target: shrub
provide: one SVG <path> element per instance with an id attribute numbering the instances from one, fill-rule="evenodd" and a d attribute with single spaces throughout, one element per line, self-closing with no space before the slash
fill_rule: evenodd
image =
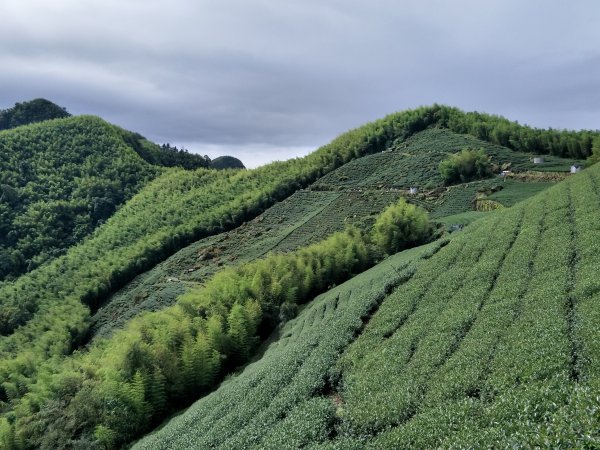
<path id="1" fill-rule="evenodd" d="M 490 160 L 483 149 L 476 150 L 470 149 L 463 149 L 462 151 L 449 157 L 449 158 L 441 162 L 439 166 L 440 173 L 445 183 L 450 184 L 457 182 L 465 182 L 486 177 L 491 175 L 492 171 Z"/>
<path id="2" fill-rule="evenodd" d="M 419 207 L 408 203 L 402 198 L 399 202 L 390 206 L 379 216 L 374 225 L 373 236 L 373 240 L 386 254 L 392 254 L 404 249 L 426 241 L 431 234 L 432 229 L 429 223 L 426 211 Z"/>

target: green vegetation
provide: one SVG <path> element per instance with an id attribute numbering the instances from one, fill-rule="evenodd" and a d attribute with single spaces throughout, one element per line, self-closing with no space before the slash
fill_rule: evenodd
<path id="1" fill-rule="evenodd" d="M 367 243 L 358 231 L 350 229 L 344 233 L 337 233 L 322 243 L 284 255 L 275 254 L 249 264 L 219 272 L 205 287 L 193 290 L 184 295 L 175 306 L 135 318 L 125 328 L 106 341 L 100 341 L 85 354 L 66 361 L 63 366 L 53 367 L 52 383 L 48 383 L 44 377 L 35 385 L 15 411 L 16 415 L 9 433 L 17 441 L 27 442 L 29 446 L 44 448 L 62 448 L 67 441 L 82 446 L 95 445 L 113 447 L 124 443 L 172 410 L 210 389 L 221 374 L 247 361 L 260 337 L 268 335 L 282 319 L 289 318 L 299 303 L 304 303 L 312 294 L 349 277 L 371 264 Z M 82 415 L 81 406 L 86 404 L 86 416 Z M 4 389 L 17 388 L 5 382 Z M 113 405 L 108 411 L 104 407 L 105 402 Z"/>
<path id="2" fill-rule="evenodd" d="M 65 254 L 11 283 L 0 283 L 0 383 L 1 433 L 19 448 L 29 448 L 43 442 L 56 444 L 65 436 L 76 436 L 83 447 L 110 446 L 136 434 L 150 420 L 156 420 L 167 411 L 204 392 L 218 377 L 211 380 L 213 372 L 195 371 L 199 367 L 220 367 L 224 370 L 245 359 L 254 342 L 253 327 L 260 333 L 263 317 L 286 318 L 295 311 L 293 303 L 263 316 L 251 304 L 229 305 L 221 316 L 232 322 L 223 323 L 223 334 L 233 345 L 223 361 L 211 351 L 217 348 L 197 337 L 206 331 L 200 325 L 214 312 L 194 306 L 183 311 L 190 316 L 187 322 L 177 315 L 143 315 L 134 321 L 141 327 L 132 336 L 123 331 L 106 340 L 99 340 L 87 349 L 73 352 L 89 340 L 92 324 L 91 317 L 110 295 L 135 277 L 193 241 L 225 231 L 255 217 L 269 206 L 348 162 L 368 154 L 379 155 L 390 146 L 398 146 L 426 128 L 439 127 L 479 135 L 487 129 L 491 141 L 498 130 L 510 132 L 512 149 L 586 157 L 591 149 L 592 132 L 564 133 L 528 129 L 496 117 L 462 112 L 452 108 L 434 106 L 395 114 L 344 134 L 305 158 L 271 164 L 252 171 L 229 171 L 168 169 L 146 186 L 86 239 Z M 329 207 L 322 210 L 324 217 L 331 217 L 333 225 L 313 235 L 307 232 L 309 222 L 322 214 L 313 209 L 306 219 L 289 223 L 289 235 L 298 237 L 298 242 L 308 242 L 340 224 L 339 216 L 366 229 L 375 217 L 349 215 L 353 199 L 369 193 L 355 188 L 356 192 L 327 192 L 323 195 L 341 208 L 327 216 Z M 162 395 L 164 373 L 156 371 L 152 361 L 161 361 L 161 351 L 174 357 L 177 363 L 160 369 L 190 376 L 187 380 L 166 385 L 171 393 L 168 397 Z M 162 350 L 158 344 L 160 333 L 146 324 L 157 318 L 166 331 L 172 319 L 175 335 L 165 335 Z M 297 412 L 303 414 L 323 410 L 323 402 L 316 401 Z M 379 191 L 373 198 L 399 197 L 400 193 Z M 3 198 L 14 198 L 14 191 L 3 190 Z M 413 200 L 435 205 L 436 198 Z M 276 247 L 279 243 L 271 241 L 260 248 Z M 314 430 L 324 429 L 328 422 L 320 422 Z M 283 231 L 278 229 L 276 236 L 288 239 Z M 126 410 L 131 420 L 118 415 Z M 218 309 L 219 304 L 208 303 L 211 308 Z M 197 288 L 192 280 L 187 287 Z M 149 367 L 137 364 L 150 361 Z M 68 440 L 59 445 L 72 445 Z M 126 330 L 135 330 L 133 323 Z M 366 205 L 371 198 L 362 199 Z"/>
<path id="3" fill-rule="evenodd" d="M 489 177 L 492 173 L 492 169 L 490 161 L 490 157 L 486 154 L 484 149 L 475 150 L 469 149 L 464 149 L 458 153 L 451 156 L 440 163 L 439 168 L 441 176 L 445 184 L 463 183 L 478 179 Z"/>
<path id="4" fill-rule="evenodd" d="M 413 260 L 420 248 L 409 251 L 413 261 L 403 252 L 316 299 L 282 330 L 281 336 L 258 361 L 136 445 L 135 449 L 223 448 L 282 448 L 303 446 L 313 449 L 362 448 L 594 448 L 600 445 L 600 419 L 596 413 L 600 391 L 600 365 L 598 344 L 600 285 L 596 272 L 600 261 L 598 206 L 600 199 L 600 168 L 594 167 L 515 206 L 492 213 L 458 234 L 444 248 L 432 247 L 424 259 Z"/>
<path id="5" fill-rule="evenodd" d="M 63 253 L 66 249 L 80 241 L 114 213 L 117 208 L 160 172 L 140 159 L 108 124 L 94 117 L 77 117 L 21 127 L 0 133 L 0 279 L 16 277 Z"/>
<path id="6" fill-rule="evenodd" d="M 430 128 L 412 135 L 409 139 L 402 138 L 392 141 L 387 150 L 356 159 L 319 179 L 315 184 L 315 189 L 331 190 L 340 189 L 407 189 L 412 186 L 427 189 L 443 186 L 443 182 L 439 170 L 439 164 L 450 155 L 456 153 L 465 148 L 483 148 L 493 164 L 500 167 L 506 166 L 515 172 L 536 171 L 569 172 L 571 164 L 580 164 L 581 161 L 546 155 L 544 164 L 540 165 L 533 164 L 531 154 L 511 150 L 468 135 L 458 134 L 447 129 Z"/>
<path id="7" fill-rule="evenodd" d="M 408 281 L 420 265 L 443 247 L 447 242 L 441 241 L 396 254 L 371 269 L 318 297 L 307 306 L 298 317 L 286 324 L 260 360 L 250 365 L 239 375 L 223 383 L 218 390 L 196 403 L 183 414 L 168 422 L 161 430 L 139 442 L 134 449 L 186 448 L 269 448 L 273 449 L 307 447 L 328 439 L 337 420 L 335 414 L 339 398 L 334 386 L 340 374 L 333 370 L 341 351 L 351 343 L 382 299 L 392 291 Z"/>
<path id="8" fill-rule="evenodd" d="M 511 206 L 532 196 L 554 185 L 556 183 L 546 182 L 527 182 L 513 181 L 509 179 L 501 185 L 503 188 L 491 194 L 487 198 L 498 201 L 505 206 Z"/>
<path id="9" fill-rule="evenodd" d="M 488 179 L 449 187 L 440 197 L 440 198 L 432 207 L 430 218 L 437 220 L 444 217 L 454 215 L 472 210 L 474 210 L 474 205 L 477 195 L 494 188 L 502 183 L 500 180 Z"/>
<path id="10" fill-rule="evenodd" d="M 159 146 L 149 141 L 139 134 L 128 131 L 115 127 L 116 131 L 120 133 L 124 141 L 130 145 L 142 159 L 151 164 L 166 167 L 180 167 L 186 169 L 209 168 L 211 160 L 208 157 L 190 153 L 184 149 L 179 149 L 166 144 Z"/>
<path id="11" fill-rule="evenodd" d="M 220 170 L 227 169 L 245 169 L 244 164 L 237 158 L 230 156 L 221 156 L 216 158 L 210 162 L 210 167 L 216 169 Z"/>
<path id="12" fill-rule="evenodd" d="M 423 209 L 411 204 L 408 204 L 404 199 L 400 199 L 400 201 L 386 208 L 382 214 L 376 220 L 373 231 L 373 241 L 387 254 L 392 254 L 409 247 L 425 242 L 431 236 L 431 227 L 428 221 L 427 214 Z"/>
<path id="13" fill-rule="evenodd" d="M 486 216 L 487 214 L 486 212 L 478 211 L 469 211 L 461 213 L 443 217 L 436 220 L 438 222 L 443 224 L 449 228 L 455 225 L 461 225 L 465 226 L 473 222 Z"/>
<path id="14" fill-rule="evenodd" d="M 70 117 L 70 115 L 65 109 L 45 99 L 35 99 L 31 101 L 21 103 L 17 103 L 11 108 L 0 110 L 0 130 L 5 130 L 28 124 L 54 119 Z"/>
<path id="15" fill-rule="evenodd" d="M 287 252 L 321 241 L 336 232 L 343 231 L 346 226 L 355 226 L 366 232 L 371 229 L 376 217 L 386 206 L 397 201 L 400 193 L 379 191 L 355 192 L 321 191 L 300 190 L 282 202 L 275 204 L 258 217 L 230 231 L 202 239 L 184 248 L 116 292 L 105 301 L 92 317 L 92 336 L 107 336 L 113 329 L 121 327 L 126 321 L 143 311 L 154 311 L 174 303 L 176 298 L 187 290 L 205 282 L 219 270 L 231 265 L 245 264 L 264 255 L 270 251 Z"/>
<path id="16" fill-rule="evenodd" d="M 588 161 L 590 164 L 594 164 L 600 161 L 600 137 L 597 137 L 593 140 L 592 151 L 589 157 L 588 156 Z"/>

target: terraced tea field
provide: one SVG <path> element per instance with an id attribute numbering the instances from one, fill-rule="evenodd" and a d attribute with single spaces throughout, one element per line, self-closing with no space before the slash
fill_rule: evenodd
<path id="1" fill-rule="evenodd" d="M 378 189 L 387 188 L 408 189 L 411 185 L 424 189 L 442 185 L 442 180 L 438 170 L 439 163 L 450 154 L 455 153 L 466 147 L 477 149 L 482 148 L 491 156 L 492 162 L 500 165 L 508 163 L 513 171 L 521 172 L 530 170 L 556 172 L 568 172 L 571 165 L 579 161 L 546 155 L 544 164 L 532 164 L 533 155 L 514 151 L 479 140 L 471 136 L 457 134 L 444 129 L 431 129 L 418 133 L 404 142 L 392 145 L 389 149 L 382 153 L 370 155 L 357 159 L 330 173 L 314 184 L 320 189 L 354 188 L 358 187 Z"/>
<path id="2" fill-rule="evenodd" d="M 488 198 L 499 202 L 505 206 L 511 206 L 532 196 L 554 185 L 556 183 L 548 182 L 521 182 L 508 179 L 502 185 L 503 189 L 492 194 Z"/>
<path id="3" fill-rule="evenodd" d="M 360 330 L 371 312 L 390 290 L 408 280 L 419 265 L 443 246 L 447 242 L 441 241 L 398 254 L 314 300 L 299 317 L 287 323 L 280 333 L 280 338 L 270 346 L 263 358 L 247 367 L 241 375 L 224 382 L 220 389 L 194 405 L 184 414 L 174 419 L 162 430 L 139 443 L 135 448 L 146 449 L 175 448 L 296 448 L 326 439 L 330 431 L 331 419 L 335 410 L 328 378 L 328 369 L 334 365 L 340 353 Z"/>
<path id="4" fill-rule="evenodd" d="M 387 152 L 363 157 L 346 164 L 317 181 L 308 189 L 297 192 L 286 200 L 275 205 L 259 217 L 234 230 L 201 240 L 185 248 L 147 272 L 141 275 L 109 298 L 93 317 L 93 336 L 105 336 L 142 311 L 158 310 L 170 304 L 189 287 L 205 281 L 222 267 L 249 262 L 271 251 L 290 251 L 319 241 L 349 225 L 368 227 L 372 225 L 374 217 L 387 206 L 407 194 L 406 190 L 410 185 L 438 187 L 433 197 L 423 193 L 408 197 L 410 201 L 428 210 L 432 219 L 443 221 L 444 217 L 471 211 L 477 192 L 496 186 L 507 186 L 507 194 L 497 193 L 508 204 L 534 194 L 551 183 L 533 183 L 534 187 L 526 188 L 529 183 L 507 182 L 494 178 L 441 189 L 437 164 L 446 156 L 467 146 L 482 147 L 498 162 L 513 161 L 513 168 L 524 170 L 535 168 L 527 155 L 489 144 L 466 135 L 459 135 L 442 129 L 431 129 L 417 134 L 405 143 L 392 146 Z M 546 156 L 547 166 L 568 170 L 572 160 Z"/>
<path id="5" fill-rule="evenodd" d="M 381 264 L 315 299 L 299 316 L 284 327 L 279 338 L 258 361 L 136 445 L 136 449 L 187 448 L 258 449 L 305 448 L 318 449 L 357 448 L 595 448 L 600 446 L 600 339 L 600 279 L 596 276 L 600 261 L 600 165 L 575 176 L 515 206 L 494 212 L 454 236 L 446 246 L 436 243 L 396 255 Z"/>

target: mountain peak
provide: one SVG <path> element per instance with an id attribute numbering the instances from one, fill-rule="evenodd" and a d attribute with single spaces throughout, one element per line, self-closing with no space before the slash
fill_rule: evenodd
<path id="1" fill-rule="evenodd" d="M 20 103 L 18 102 L 12 107 L 0 111 L 0 130 L 11 129 L 19 126 L 42 121 L 67 117 L 71 115 L 66 109 L 44 98 L 38 98 L 30 101 Z"/>

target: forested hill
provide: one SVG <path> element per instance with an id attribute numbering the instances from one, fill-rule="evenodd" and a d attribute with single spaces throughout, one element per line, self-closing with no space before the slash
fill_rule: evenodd
<path id="1" fill-rule="evenodd" d="M 48 100 L 39 98 L 27 102 L 17 103 L 11 108 L 0 110 L 0 130 L 10 129 L 20 126 L 42 121 L 68 117 L 70 116 L 66 109 L 55 104 Z"/>
<path id="2" fill-rule="evenodd" d="M 116 336 L 82 347 L 90 335 L 91 316 L 111 293 L 179 249 L 200 238 L 215 235 L 252 219 L 270 206 L 350 161 L 394 147 L 400 156 L 408 139 L 425 130 L 438 128 L 466 134 L 519 151 L 549 154 L 578 159 L 590 156 L 599 136 L 597 132 L 564 132 L 528 128 L 502 118 L 435 105 L 390 115 L 344 134 L 304 158 L 270 164 L 254 170 L 231 171 L 167 169 L 139 191 L 89 237 L 58 258 L 11 283 L 0 284 L 0 443 L 9 448 L 113 448 L 125 444 L 177 407 L 203 393 L 222 373 L 217 372 L 220 358 L 213 350 L 222 346 L 243 361 L 255 341 L 243 327 L 261 318 L 260 303 L 245 302 L 243 308 L 234 305 L 228 287 L 246 292 L 243 284 L 229 283 L 234 277 L 214 286 L 226 287 L 207 304 L 184 303 L 159 315 L 143 314 Z M 287 261 L 306 270 L 305 287 L 282 288 L 295 281 L 291 278 L 262 288 L 263 262 L 250 267 L 258 270 L 252 280 L 253 289 L 280 300 L 285 291 L 291 303 L 296 293 L 310 293 L 314 286 L 325 289 L 331 280 L 331 262 L 339 263 L 348 275 L 361 269 L 360 257 L 352 267 L 353 254 L 361 249 L 354 244 L 355 233 L 297 253 L 300 259 Z M 108 139 L 125 146 L 133 157 L 138 157 L 114 128 L 94 118 L 78 118 L 81 122 L 100 127 Z M 215 364 L 214 378 L 198 379 L 196 367 L 204 356 Z M 20 136 L 42 125 L 32 125 L 0 134 L 1 138 Z M 260 232 L 273 234 L 291 231 L 264 229 Z M 55 122 L 62 126 L 75 119 L 63 119 Z M 203 336 L 208 333 L 212 335 L 209 348 Z M 131 297 L 132 304 L 142 302 L 142 297 Z M 333 206 L 334 194 L 324 193 Z M 185 373 L 185 384 L 175 381 Z M 369 164 L 380 160 L 370 157 Z M 215 316 L 209 325 L 205 319 Z M 353 321 L 360 323 L 360 313 Z M 270 263 L 280 264 L 276 257 Z M 264 316 L 276 315 L 272 310 Z"/>
<path id="3" fill-rule="evenodd" d="M 139 157 L 121 136 L 115 127 L 98 118 L 87 116 L 53 120 L 0 132 L 0 279 L 15 277 L 62 253 L 67 248 L 83 239 L 99 224 L 111 216 L 119 206 L 163 170 L 147 163 Z"/>
<path id="4" fill-rule="evenodd" d="M 98 117 L 90 116 L 73 117 L 63 108 L 43 99 L 38 99 L 18 104 L 12 108 L 0 111 L 0 151 L 0 280 L 14 278 L 61 254 L 68 248 L 81 240 L 113 214 L 115 210 L 167 167 L 181 167 L 185 169 L 208 168 L 211 162 L 209 158 L 167 145 L 160 146 L 149 141 L 139 134 L 107 123 Z"/>

